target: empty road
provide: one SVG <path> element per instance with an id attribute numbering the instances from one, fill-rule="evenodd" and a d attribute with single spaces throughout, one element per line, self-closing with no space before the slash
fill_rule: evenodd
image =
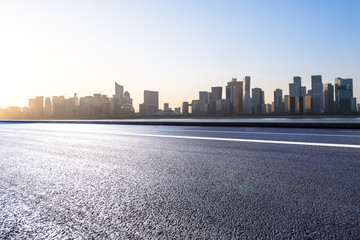
<path id="1" fill-rule="evenodd" d="M 360 130 L 352 130 L 208 127 L 140 126 L 85 124 L 4 124 L 0 125 L 0 239 L 67 239 L 250 239 L 359 239 L 360 233 Z"/>

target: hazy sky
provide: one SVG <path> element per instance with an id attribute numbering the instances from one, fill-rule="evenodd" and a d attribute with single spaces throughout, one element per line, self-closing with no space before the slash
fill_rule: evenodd
<path id="1" fill-rule="evenodd" d="M 301 76 L 304 84 L 309 88 L 311 75 L 322 74 L 324 83 L 333 82 L 335 77 L 350 77 L 354 78 L 355 96 L 360 98 L 360 1 L 305 0 L 267 1 L 248 0 L 226 1 L 193 0 L 139 1 L 132 0 L 124 1 L 30 1 L 0 0 L 0 108 L 13 105 L 26 106 L 29 98 L 39 95 L 44 96 L 63 95 L 70 97 L 76 92 L 80 96 L 90 95 L 100 91 L 110 96 L 114 93 L 114 80 L 123 85 L 134 99 L 135 108 L 143 101 L 143 90 L 159 90 L 160 103 L 169 102 L 171 107 L 180 106 L 181 102 L 198 98 L 198 90 L 210 90 L 211 86 L 224 86 L 233 77 L 241 78 L 245 75 L 251 76 L 251 87 L 261 87 L 265 92 L 266 102 L 272 102 L 274 88 L 282 88 L 288 95 L 288 84 L 296 74 Z"/>

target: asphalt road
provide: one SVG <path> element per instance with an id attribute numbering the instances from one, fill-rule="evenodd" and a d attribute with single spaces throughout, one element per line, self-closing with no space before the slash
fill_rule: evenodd
<path id="1" fill-rule="evenodd" d="M 0 239 L 68 239 L 242 239 L 360 239 L 360 131 L 349 130 L 245 128 L 145 126 L 77 124 L 0 124 Z"/>

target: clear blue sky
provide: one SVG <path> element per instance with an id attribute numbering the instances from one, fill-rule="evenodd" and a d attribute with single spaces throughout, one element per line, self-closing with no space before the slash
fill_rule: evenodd
<path id="1" fill-rule="evenodd" d="M 310 87 L 310 76 L 314 74 L 322 74 L 324 83 L 333 82 L 335 77 L 354 77 L 355 96 L 360 98 L 360 1 L 335 1 L 329 0 L 295 1 L 259 1 L 255 0 L 231 1 L 149 1 L 24 1 L 2 0 L 0 4 L 0 107 L 15 105 L 26 106 L 28 98 L 36 96 L 71 95 L 76 92 L 81 96 L 90 95 L 100 91 L 111 96 L 114 91 L 114 80 L 125 86 L 134 99 L 135 107 L 143 101 L 143 89 L 158 90 L 160 94 L 160 103 L 169 102 L 171 107 L 180 106 L 181 102 L 196 99 L 200 90 L 210 90 L 210 86 L 223 86 L 233 77 L 251 76 L 252 87 L 261 87 L 265 92 L 266 102 L 272 102 L 274 88 L 281 88 L 288 94 L 288 84 L 294 76 L 301 76 L 304 84 Z"/>

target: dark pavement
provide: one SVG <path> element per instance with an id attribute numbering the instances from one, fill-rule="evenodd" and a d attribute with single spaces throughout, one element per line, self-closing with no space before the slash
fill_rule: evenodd
<path id="1" fill-rule="evenodd" d="M 0 124 L 0 239 L 67 239 L 195 239 L 360 239 L 360 130 L 250 128 L 101 125 L 83 124 Z M 302 145 L 316 142 L 318 146 Z M 260 142 L 246 142 L 253 139 Z"/>

